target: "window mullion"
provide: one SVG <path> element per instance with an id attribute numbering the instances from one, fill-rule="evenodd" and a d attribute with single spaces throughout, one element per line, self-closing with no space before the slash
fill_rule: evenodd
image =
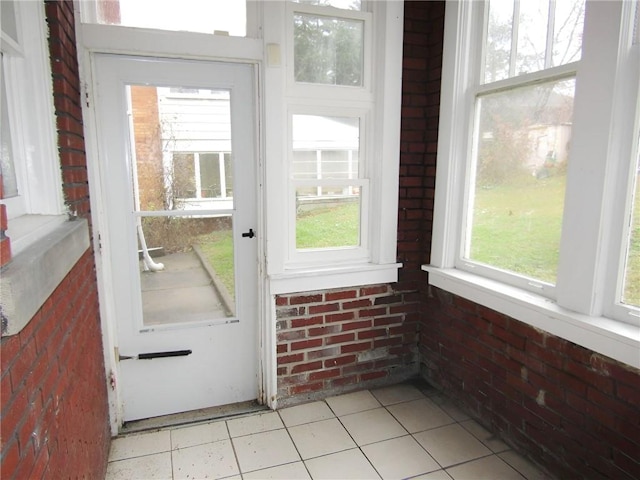
<path id="1" fill-rule="evenodd" d="M 511 50 L 510 52 L 509 77 L 513 77 L 515 74 L 516 62 L 517 58 L 518 40 L 519 21 L 520 15 L 520 1 L 514 0 L 512 27 Z"/>
<path id="2" fill-rule="evenodd" d="M 556 0 L 550 0 L 549 5 L 547 27 L 546 47 L 545 52 L 545 69 L 552 67 L 553 49 L 554 45 L 553 42 L 555 26 L 556 6 Z"/>
<path id="3" fill-rule="evenodd" d="M 573 132 L 568 170 L 562 234 L 558 269 L 557 300 L 559 305 L 577 312 L 590 315 L 601 315 L 603 306 L 602 291 L 605 283 L 606 249 L 610 241 L 610 222 L 603 207 L 606 203 L 605 190 L 606 182 L 611 181 L 611 167 L 608 161 L 609 137 L 606 133 L 611 130 L 616 76 L 618 66 L 619 37 L 610 33 L 620 29 L 622 2 L 588 2 L 586 11 L 581 62 L 578 67 L 574 112 Z"/>
<path id="4" fill-rule="evenodd" d="M 200 165 L 200 153 L 196 152 L 193 157 L 194 167 L 195 194 L 194 197 L 200 199 L 198 198 L 202 198 L 201 191 L 202 193 L 202 187 Z"/>

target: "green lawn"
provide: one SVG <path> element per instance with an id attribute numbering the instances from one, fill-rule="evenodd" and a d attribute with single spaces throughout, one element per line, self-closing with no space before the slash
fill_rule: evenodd
<path id="1" fill-rule="evenodd" d="M 523 176 L 510 184 L 489 188 L 479 188 L 476 192 L 471 243 L 470 259 L 555 284 L 556 279 L 563 205 L 564 199 L 564 176 L 557 176 L 539 180 L 532 176 Z"/>
<path id="2" fill-rule="evenodd" d="M 640 306 L 640 178 L 637 179 L 635 196 L 634 211 L 629 251 L 628 256 L 627 274 L 625 280 L 625 286 L 623 299 L 625 303 L 633 305 Z"/>
<path id="3" fill-rule="evenodd" d="M 338 206 L 323 208 L 319 208 L 308 212 L 298 213 L 296 233 L 296 248 L 301 249 L 359 246 L 360 212 L 359 203 L 351 202 Z"/>
<path id="4" fill-rule="evenodd" d="M 556 279 L 564 190 L 564 179 L 560 176 L 540 180 L 530 177 L 522 177 L 516 185 L 477 190 L 471 247 L 471 259 L 555 284 Z M 355 202 L 341 206 L 316 210 L 299 215 L 296 240 L 298 248 L 321 248 L 354 245 L 358 245 L 359 207 Z M 230 230 L 222 230 L 199 237 L 201 248 L 229 291 L 233 295 L 234 289 L 233 266 L 233 247 Z M 640 305 L 640 185 L 638 185 L 635 200 L 635 211 L 624 296 L 627 304 Z"/>
<path id="5" fill-rule="evenodd" d="M 234 266 L 232 231 L 228 229 L 216 231 L 205 235 L 198 236 L 198 244 L 214 270 L 232 297 L 235 297 Z"/>
<path id="6" fill-rule="evenodd" d="M 493 187 L 485 189 L 479 188 L 476 193 L 470 259 L 552 283 L 556 282 L 562 214 L 564 198 L 564 176 L 556 176 L 540 180 L 522 176 L 514 185 Z M 640 305 L 640 183 L 636 188 L 634 215 L 624 293 L 625 304 Z"/>

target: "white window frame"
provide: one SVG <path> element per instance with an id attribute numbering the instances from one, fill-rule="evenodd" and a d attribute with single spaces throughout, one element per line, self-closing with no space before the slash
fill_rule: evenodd
<path id="1" fill-rule="evenodd" d="M 58 152 L 52 78 L 47 37 L 48 33 L 44 1 L 14 1 L 18 39 L 14 42 L 2 33 L 3 68 L 6 80 L 8 111 L 15 168 L 20 198 L 2 199 L 1 203 L 7 204 L 8 226 L 12 257 L 0 276 L 4 322 L 2 335 L 15 335 L 24 328 L 89 246 L 88 222 L 84 220 L 68 221 L 62 190 L 62 179 Z"/>
<path id="2" fill-rule="evenodd" d="M 1 200 L 7 205 L 10 235 L 18 233 L 12 240 L 14 251 L 21 246 L 22 235 L 18 218 L 27 215 L 63 215 L 65 210 L 61 187 L 62 183 L 56 141 L 55 112 L 53 102 L 53 89 L 47 39 L 47 27 L 44 11 L 44 4 L 40 2 L 14 2 L 18 39 L 17 43 L 2 33 L 3 68 L 7 91 L 7 103 L 15 170 L 19 193 L 18 197 Z"/>
<path id="3" fill-rule="evenodd" d="M 327 6 L 319 6 L 302 3 L 287 2 L 287 38 L 294 39 L 294 25 L 293 18 L 296 13 L 322 17 L 335 18 L 353 21 L 361 21 L 363 25 L 363 67 L 362 86 L 351 86 L 318 84 L 299 82 L 295 82 L 294 53 L 294 41 L 287 42 L 287 58 L 291 60 L 290 66 L 287 70 L 287 88 L 290 96 L 294 97 L 325 98 L 344 100 L 351 100 L 370 101 L 373 90 L 372 66 L 373 62 L 373 44 L 372 33 L 373 13 L 369 11 L 348 10 Z M 367 3 L 363 1 L 362 8 L 364 9 L 368 7 Z"/>
<path id="4" fill-rule="evenodd" d="M 368 122 L 368 111 L 363 109 L 349 109 L 339 105 L 331 107 L 326 104 L 313 106 L 290 105 L 288 118 L 289 146 L 288 152 L 289 158 L 287 164 L 290 183 L 289 205 L 288 254 L 288 260 L 287 264 L 296 267 L 311 267 L 321 265 L 347 263 L 368 263 L 371 258 L 369 243 L 369 178 L 367 174 L 366 158 L 369 151 L 368 142 L 370 135 L 367 130 Z M 297 114 L 353 118 L 357 118 L 359 122 L 359 157 L 358 174 L 356 178 L 348 179 L 294 179 L 292 171 L 293 157 L 292 117 Z M 359 245 L 355 246 L 313 249 L 297 249 L 296 244 L 297 217 L 296 213 L 296 187 L 311 186 L 333 186 L 335 185 L 356 186 L 360 187 L 360 232 Z"/>
<path id="5" fill-rule="evenodd" d="M 188 197 L 180 198 L 180 200 L 224 200 L 234 198 L 231 196 L 227 196 L 226 192 L 227 188 L 226 180 L 225 176 L 226 170 L 224 163 L 224 156 L 232 153 L 228 151 L 191 151 L 173 150 L 170 152 L 172 156 L 170 161 L 174 164 L 173 155 L 178 154 L 193 155 L 194 177 L 194 182 L 196 195 L 193 197 Z M 202 185 L 200 162 L 200 155 L 213 155 L 217 157 L 216 160 L 220 177 L 221 185 L 221 195 L 217 197 L 204 197 L 201 195 Z"/>
<path id="6" fill-rule="evenodd" d="M 274 164 L 266 172 L 267 200 L 273 208 L 288 213 L 280 218 L 269 218 L 267 237 L 267 272 L 272 293 L 284 293 L 397 281 L 397 271 L 400 266 L 396 261 L 399 157 L 403 14 L 403 2 L 362 2 L 362 12 L 288 2 L 270 3 L 270 9 L 265 11 L 264 36 L 266 56 L 265 80 L 266 152 L 268 158 L 283 158 L 281 164 Z M 360 111 L 366 121 L 361 125 L 360 180 L 364 182 L 361 219 L 361 236 L 364 248 L 328 249 L 321 251 L 295 251 L 295 211 L 292 181 L 290 173 L 291 154 L 290 123 L 292 113 L 338 116 L 350 116 L 349 111 Z M 364 20 L 364 74 L 362 87 L 295 83 L 293 75 L 293 12 Z M 288 242 L 276 242 L 283 232 L 287 232 Z"/>
<path id="7" fill-rule="evenodd" d="M 637 129 L 638 89 L 637 46 L 631 46 L 633 2 L 592 2 L 587 0 L 582 58 L 575 66 L 555 67 L 563 75 L 574 67 L 577 75 L 571 157 L 580 161 L 569 161 L 569 167 L 557 283 L 554 295 L 548 296 L 484 275 L 479 269 L 460 269 L 463 208 L 467 183 L 474 93 L 469 86 L 479 77 L 477 68 L 482 30 L 485 2 L 447 2 L 446 11 L 442 79 L 440 122 L 431 263 L 422 267 L 429 272 L 429 283 L 635 367 L 640 367 L 640 325 L 633 316 L 618 317 L 612 310 L 622 274 L 620 268 L 625 206 L 628 196 L 619 186 L 629 184 L 629 167 L 634 150 L 632 128 Z M 632 307 L 625 307 L 627 311 L 639 311 Z M 533 81 L 540 74 L 531 73 Z"/>

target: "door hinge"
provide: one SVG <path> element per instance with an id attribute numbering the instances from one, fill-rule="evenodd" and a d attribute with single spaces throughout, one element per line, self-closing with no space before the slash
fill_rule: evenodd
<path id="1" fill-rule="evenodd" d="M 87 83 L 85 81 L 84 85 L 84 89 L 85 103 L 87 108 L 90 108 L 90 101 L 89 88 Z"/>

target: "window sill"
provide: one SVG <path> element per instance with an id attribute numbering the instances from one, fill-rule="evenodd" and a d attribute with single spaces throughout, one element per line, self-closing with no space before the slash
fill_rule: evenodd
<path id="1" fill-rule="evenodd" d="M 383 283 L 390 283 L 397 282 L 398 270 L 403 264 L 397 263 L 391 264 L 363 264 L 363 265 L 327 268 L 310 268 L 291 270 L 282 273 L 269 275 L 271 294 L 292 293 L 350 287 Z"/>
<path id="2" fill-rule="evenodd" d="M 455 269 L 444 269 L 423 264 L 422 269 L 429 273 L 429 284 L 462 297 L 560 337 L 634 367 L 640 369 L 640 327 L 618 321 L 605 317 L 595 317 L 577 313 L 560 307 L 550 299 L 482 277 Z"/>
<path id="3" fill-rule="evenodd" d="M 88 248 L 90 244 L 89 237 L 88 222 L 83 219 L 60 222 L 60 216 L 50 218 L 34 231 L 30 229 L 28 237 L 19 237 L 15 219 L 11 221 L 12 231 L 19 245 L 10 262 L 2 270 L 0 281 L 0 302 L 2 318 L 2 336 L 15 335 L 24 328 Z M 24 218 L 28 222 L 34 220 Z"/>

